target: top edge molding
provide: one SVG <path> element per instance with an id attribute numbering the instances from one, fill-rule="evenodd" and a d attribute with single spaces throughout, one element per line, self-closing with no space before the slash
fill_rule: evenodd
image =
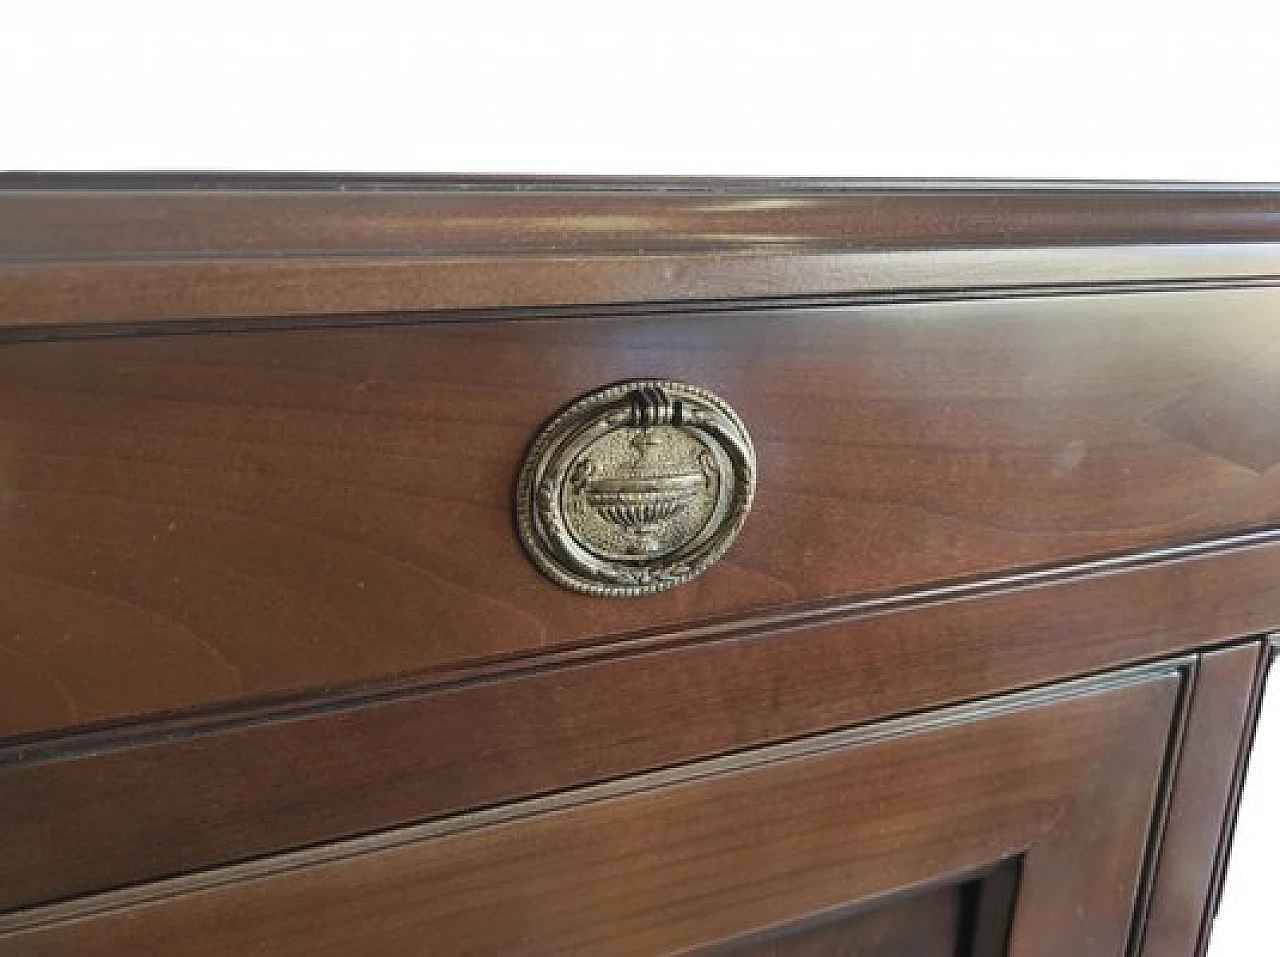
<path id="1" fill-rule="evenodd" d="M 680 176 L 362 173 L 326 172 L 211 171 L 0 171 L 0 190 L 181 191 L 224 190 L 269 191 L 332 191 L 371 190 L 531 192 L 693 192 L 697 193 L 868 192 L 938 193 L 1029 192 L 1137 192 L 1235 194 L 1280 192 L 1280 182 L 1178 181 L 1107 179 L 994 179 L 970 178 Z"/>
<path id="2" fill-rule="evenodd" d="M 1247 282 L 1280 277 L 1280 184 L 1226 184 L 1048 181 L 438 176 L 212 173 L 0 173 L 0 327 L 432 313 L 448 311 L 739 301 L 934 291 L 1193 281 Z"/>

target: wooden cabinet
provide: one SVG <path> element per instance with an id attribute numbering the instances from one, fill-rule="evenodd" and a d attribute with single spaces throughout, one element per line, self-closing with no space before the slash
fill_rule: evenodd
<path id="1" fill-rule="evenodd" d="M 473 815 L 429 832 L 366 842 L 300 872 L 285 870 L 19 936 L 18 952 L 94 954 L 165 948 L 184 954 L 301 953 L 340 954 L 360 945 L 381 954 L 433 953 L 636 954 L 683 952 L 714 944 L 716 953 L 749 953 L 775 939 L 784 952 L 830 937 L 860 948 L 875 943 L 892 954 L 923 946 L 951 955 L 980 940 L 988 953 L 1001 953 L 1011 923 L 1014 954 L 1121 953 L 1129 931 L 1183 674 L 1164 666 L 1063 685 L 844 732 L 837 732 Z"/>
<path id="2" fill-rule="evenodd" d="M 627 954 L 1194 957 L 1206 939 L 1280 610 L 1280 276 L 1280 200 L 1271 192 L 767 184 L 476 184 L 298 181 L 9 178 L 0 184 L 0 955 Z M 540 428 L 575 399 L 612 382 L 687 382 L 728 402 L 751 435 L 753 500 L 728 553 L 684 585 L 629 599 L 583 594 L 547 578 L 520 544 L 517 474 Z"/>

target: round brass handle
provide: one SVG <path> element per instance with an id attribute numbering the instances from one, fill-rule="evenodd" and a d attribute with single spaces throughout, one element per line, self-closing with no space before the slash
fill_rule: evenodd
<path id="1" fill-rule="evenodd" d="M 680 585 L 706 570 L 723 555 L 743 525 L 754 495 L 756 469 L 754 448 L 742 420 L 721 398 L 694 386 L 672 381 L 634 380 L 598 389 L 572 402 L 542 429 L 526 456 L 518 479 L 516 510 L 520 537 L 531 558 L 548 577 L 566 587 L 589 594 L 615 597 L 643 595 Z"/>

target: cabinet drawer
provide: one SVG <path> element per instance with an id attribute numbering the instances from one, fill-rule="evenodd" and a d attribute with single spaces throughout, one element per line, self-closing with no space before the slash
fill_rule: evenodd
<path id="1" fill-rule="evenodd" d="M 644 955 L 705 950 L 719 954 L 799 953 L 845 940 L 884 954 L 1003 953 L 1044 957 L 1124 954 L 1183 674 L 1173 666 L 1125 672 L 792 743 L 241 867 L 71 906 L 19 914 L 0 925 L 0 948 L 14 957 L 108 954 L 158 950 L 192 955 L 349 954 L 353 946 L 381 954 Z"/>
<path id="2" fill-rule="evenodd" d="M 1246 290 L 616 317 L 451 323 L 14 343 L 0 347 L 0 628 L 0 735 L 33 734 L 149 714 L 467 668 L 640 633 L 668 633 L 699 623 L 1124 552 L 1280 521 L 1280 352 L 1280 292 Z M 720 562 L 686 586 L 642 598 L 608 599 L 568 592 L 541 575 L 520 548 L 512 513 L 519 462 L 541 425 L 569 400 L 609 382 L 648 376 L 683 380 L 722 395 L 740 414 L 754 441 L 759 466 L 755 502 L 738 539 Z"/>
<path id="3" fill-rule="evenodd" d="M 1221 873 L 1280 611 L 1280 198 L 1264 189 L 968 184 L 502 182 L 211 177 L 68 177 L 16 174 L 0 186 L 0 953 L 5 956 L 430 954 L 942 957 L 1184 957 L 1203 949 Z"/>

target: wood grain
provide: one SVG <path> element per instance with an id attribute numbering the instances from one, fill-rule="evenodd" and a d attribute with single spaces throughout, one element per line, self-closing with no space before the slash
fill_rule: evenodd
<path id="1" fill-rule="evenodd" d="M 1217 865 L 1238 797 L 1237 771 L 1247 752 L 1249 732 L 1260 704 L 1260 682 L 1271 651 L 1265 642 L 1256 642 L 1203 655 L 1199 664 L 1178 762 L 1173 774 L 1170 807 L 1153 880 L 1150 911 L 1146 922 L 1142 953 L 1156 957 L 1195 957 L 1202 952 L 1208 927 L 1207 914 L 1219 875 Z"/>
<path id="2" fill-rule="evenodd" d="M 956 957 L 966 942 L 962 937 L 966 915 L 968 885 L 956 884 L 908 895 L 905 900 L 893 900 L 850 915 L 822 916 L 773 929 L 748 942 L 732 942 L 697 952 L 697 957 L 826 957 L 852 955 L 859 957 Z"/>
<path id="3" fill-rule="evenodd" d="M 764 246 L 884 249 L 1280 241 L 1280 190 L 1255 188 L 1092 188 L 1088 186 L 971 184 L 746 183 L 713 179 L 680 183 L 599 181 L 405 180 L 396 185 L 353 177 L 311 185 L 229 178 L 203 183 L 193 176 L 152 176 L 149 183 L 122 177 L 96 183 L 70 177 L 37 179 L 0 174 L 0 260 L 24 261 L 95 258 L 266 255 L 278 256 L 435 255 L 518 250 L 602 251 L 760 248 Z"/>
<path id="4" fill-rule="evenodd" d="M 497 312 L 502 318 L 519 318 L 564 307 L 641 306 L 674 310 L 707 301 L 748 300 L 788 304 L 799 298 L 877 301 L 882 298 L 966 298 L 955 289 L 972 287 L 989 293 L 1111 291 L 1150 282 L 1154 288 L 1218 288 L 1225 284 L 1275 286 L 1280 275 L 1280 243 L 1251 244 L 1023 249 L 856 252 L 779 252 L 767 251 L 568 255 L 412 257 L 201 259 L 0 264 L 0 327 L 38 339 L 133 334 L 150 325 L 179 329 L 266 328 L 293 324 L 316 327 L 422 318 L 445 321 Z"/>
<path id="5" fill-rule="evenodd" d="M 1222 873 L 1266 656 L 1258 636 L 1280 622 L 1280 189 L 1132 185 L 278 176 L 0 174 L 0 953 L 8 957 L 288 954 L 822 954 L 1197 957 Z M 640 600 L 587 599 L 549 584 L 521 553 L 512 525 L 513 477 L 538 426 L 573 397 L 614 380 L 680 378 L 724 395 L 746 419 L 760 457 L 756 508 L 728 558 L 690 586 Z"/>
<path id="6" fill-rule="evenodd" d="M 802 626 L 748 627 L 696 642 L 612 648 L 490 678 L 262 709 L 30 742 L 0 752 L 0 832 L 9 850 L 0 859 L 0 910 L 92 892 L 406 824 L 845 726 L 1101 670 L 1264 630 L 1280 618 L 1280 544 L 1272 543 L 1129 569 L 875 610 Z"/>
<path id="7" fill-rule="evenodd" d="M 8 173 L 0 177 L 0 325 L 26 326 L 305 316 L 522 307 L 865 294 L 870 292 L 1150 281 L 1280 277 L 1280 194 L 1275 189 L 954 183 L 853 183 L 834 181 L 525 181 L 437 179 L 168 176 L 65 177 Z"/>
<path id="8" fill-rule="evenodd" d="M 1073 689 L 973 706 L 876 731 L 850 733 L 744 757 L 738 770 L 693 768 L 612 797 L 569 793 L 545 812 L 343 858 L 51 923 L 34 920 L 0 940 L 12 957 L 83 957 L 160 949 L 200 957 L 227 954 L 350 954 L 477 954 L 649 954 L 681 951 L 1020 857 L 1022 865 L 1009 949 L 1012 957 L 1118 956 L 1123 954 L 1181 678 L 1170 671 L 1109 679 Z"/>
<path id="9" fill-rule="evenodd" d="M 495 660 L 717 618 L 1205 537 L 1280 521 L 1280 440 L 1280 291 L 1238 291 L 751 312 L 587 321 L 478 322 L 416 327 L 10 344 L 0 347 L 0 734 L 19 734 Z M 617 379 L 656 375 L 685 379 L 725 396 L 743 416 L 758 448 L 760 479 L 753 513 L 728 557 L 694 584 L 650 598 L 622 601 L 575 596 L 542 579 L 521 551 L 512 528 L 512 483 L 525 448 L 543 420 L 575 395 Z"/>

